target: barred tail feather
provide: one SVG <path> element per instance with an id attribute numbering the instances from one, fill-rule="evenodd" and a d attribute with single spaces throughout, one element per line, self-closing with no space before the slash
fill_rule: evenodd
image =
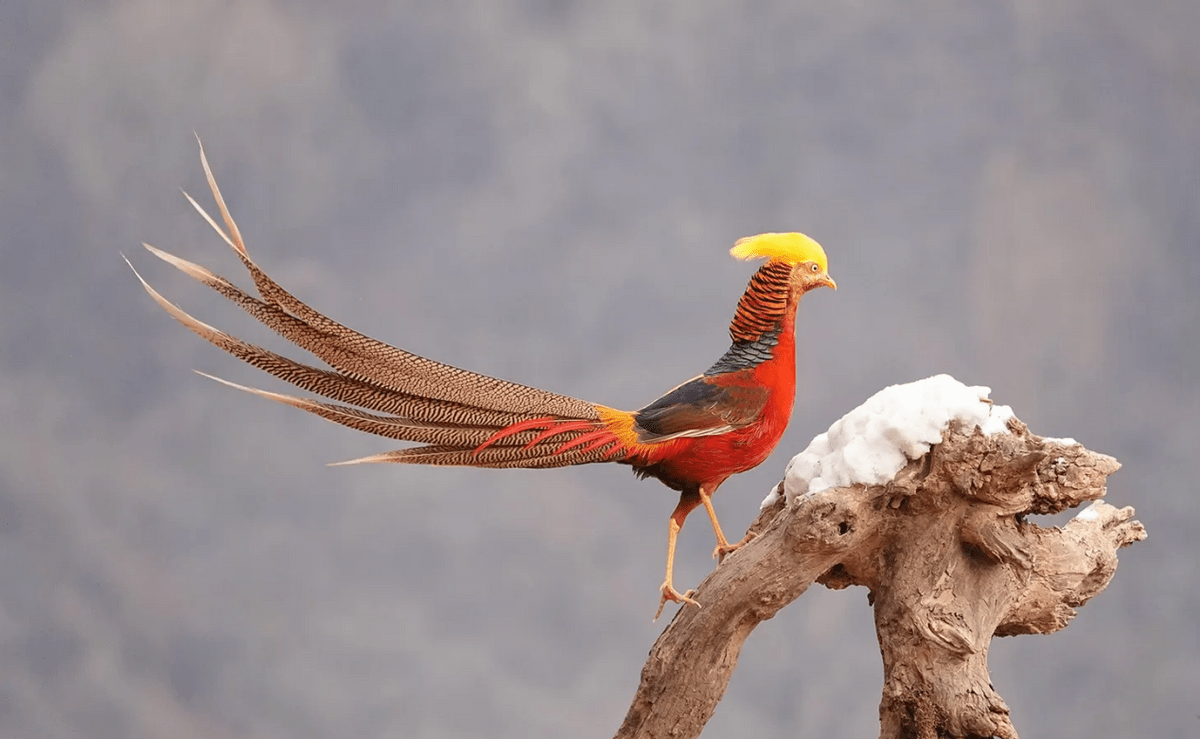
<path id="1" fill-rule="evenodd" d="M 324 316 L 290 294 L 258 267 L 249 256 L 240 233 L 225 203 L 201 146 L 201 160 L 209 186 L 226 226 L 228 233 L 189 195 L 185 194 L 193 206 L 235 251 L 250 274 L 264 301 L 257 301 L 214 274 L 190 264 L 199 271 L 184 269 L 176 258 L 166 259 L 240 305 L 259 321 L 349 376 L 373 382 L 392 389 L 494 410 L 521 413 L 552 413 L 559 416 L 595 418 L 593 405 L 584 401 L 457 368 L 408 352 L 366 336 Z M 161 258 L 170 256 L 152 249 Z"/>
<path id="2" fill-rule="evenodd" d="M 464 393 L 456 385 L 443 382 L 439 383 L 402 375 L 402 369 L 364 358 L 344 349 L 327 335 L 283 310 L 279 306 L 261 301 L 240 289 L 224 278 L 199 265 L 146 244 L 142 244 L 151 253 L 233 302 L 257 320 L 299 347 L 308 351 L 339 371 L 338 376 L 403 394 L 461 404 Z M 507 414 L 521 411 L 514 408 L 493 408 Z M 504 385 L 505 381 L 493 379 L 495 385 Z"/>
<path id="3" fill-rule="evenodd" d="M 169 314 L 197 335 L 240 359 L 298 387 L 350 405 L 313 400 L 248 387 L 200 372 L 205 376 L 229 386 L 310 412 L 333 422 L 378 436 L 428 445 L 357 460 L 494 467 L 553 467 L 623 459 L 626 454 L 617 437 L 600 420 L 504 412 L 400 392 L 339 373 L 309 366 L 231 336 L 189 315 L 160 294 L 129 264 L 148 294 Z M 191 263 L 166 255 L 171 263 L 207 282 L 211 273 Z M 594 405 L 587 404 L 592 413 L 598 415 Z M 220 286 L 222 278 L 211 276 Z"/>
<path id="4" fill-rule="evenodd" d="M 223 296 L 269 328 L 328 364 L 330 369 L 317 368 L 244 341 L 196 319 L 163 297 L 133 270 L 146 292 L 170 315 L 200 337 L 245 362 L 291 384 L 335 402 L 293 396 L 249 387 L 204 375 L 232 387 L 295 407 L 348 427 L 387 438 L 425 445 L 368 457 L 353 462 L 390 462 L 491 467 L 554 467 L 602 461 L 622 461 L 630 452 L 601 416 L 601 407 L 578 399 L 451 367 L 368 338 L 318 313 L 278 285 L 249 258 L 241 234 L 227 208 L 201 147 L 201 162 L 225 226 L 224 230 L 190 195 L 188 200 L 236 253 L 250 273 L 260 295 L 256 297 L 204 267 L 145 244 L 150 252 Z"/>
<path id="5" fill-rule="evenodd" d="M 406 418 L 372 413 L 353 407 L 282 394 L 242 385 L 199 371 L 198 374 L 233 388 L 303 410 L 344 426 L 375 435 L 396 440 L 471 448 L 479 446 L 496 433 L 495 428 L 481 427 L 468 427 L 425 423 Z M 532 432 L 509 442 L 510 444 L 529 443 Z"/>
<path id="6" fill-rule="evenodd" d="M 455 426 L 415 422 L 410 419 L 370 413 L 357 408 L 286 395 L 241 385 L 198 371 L 203 376 L 231 387 L 303 410 L 344 426 L 387 438 L 420 443 L 426 445 L 338 463 L 393 462 L 484 467 L 547 468 L 623 459 L 624 455 L 617 437 L 597 422 L 568 419 L 534 419 L 535 425 L 519 422 L 503 429 Z"/>
<path id="7" fill-rule="evenodd" d="M 610 443 L 598 448 L 557 454 L 543 450 L 506 447 L 491 447 L 481 450 L 465 450 L 451 446 L 431 445 L 393 451 L 361 458 L 334 463 L 334 466 L 369 463 L 391 463 L 420 464 L 438 466 L 467 466 L 485 468 L 532 468 L 545 469 L 599 462 L 618 461 L 625 456 L 614 436 Z"/>
<path id="8" fill-rule="evenodd" d="M 328 398 L 377 411 L 432 423 L 465 424 L 469 423 L 500 428 L 522 419 L 519 415 L 507 412 L 476 408 L 464 404 L 395 391 L 339 373 L 306 365 L 234 337 L 193 317 L 166 299 L 144 280 L 130 263 L 131 268 L 148 294 L 166 311 L 179 322 L 205 340 L 245 362 L 293 385 Z M 193 266 L 183 260 L 172 258 L 181 263 Z"/>
<path id="9" fill-rule="evenodd" d="M 151 298 L 181 324 L 216 347 L 291 384 L 350 405 L 323 402 L 250 387 L 198 372 L 223 384 L 300 409 L 350 428 L 387 438 L 433 445 L 440 452 L 455 451 L 462 462 L 448 462 L 445 455 L 427 458 L 415 454 L 410 461 L 438 464 L 495 464 L 503 461 L 503 467 L 560 467 L 567 464 L 580 464 L 617 455 L 617 438 L 598 421 L 551 416 L 508 413 L 396 392 L 338 373 L 308 366 L 239 339 L 195 318 L 165 298 L 129 265 Z M 476 454 L 492 447 L 522 452 L 496 460 L 492 454 L 476 458 Z M 595 455 L 602 445 L 606 447 L 604 455 Z M 394 452 L 402 456 L 417 449 Z"/>

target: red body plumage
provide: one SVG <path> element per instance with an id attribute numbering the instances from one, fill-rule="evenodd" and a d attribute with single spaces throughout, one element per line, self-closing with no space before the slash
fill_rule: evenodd
<path id="1" fill-rule="evenodd" d="M 774 450 L 786 430 L 793 410 L 795 395 L 795 357 L 792 327 L 788 325 L 782 333 L 772 357 L 753 368 L 714 376 L 708 379 L 712 384 L 723 387 L 752 387 L 769 389 L 767 399 L 753 423 L 717 434 L 679 438 L 666 442 L 633 445 L 629 452 L 630 457 L 661 467 L 665 474 L 672 479 L 691 481 L 698 485 L 721 482 L 732 475 L 750 470 L 762 463 Z"/>

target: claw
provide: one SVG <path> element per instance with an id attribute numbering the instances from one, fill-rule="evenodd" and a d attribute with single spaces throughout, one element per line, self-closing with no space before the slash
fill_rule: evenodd
<path id="1" fill-rule="evenodd" d="M 719 563 L 723 562 L 725 556 L 738 550 L 755 538 L 757 534 L 752 532 L 748 532 L 743 539 L 736 543 L 732 544 L 719 544 L 714 550 L 712 556 L 718 559 Z"/>
<path id="2" fill-rule="evenodd" d="M 689 604 L 698 608 L 702 605 L 691 597 L 696 591 L 691 589 L 682 594 L 677 591 L 669 581 L 665 581 L 660 588 L 661 594 L 661 598 L 659 606 L 654 617 L 655 622 L 661 615 L 666 603 L 670 601 L 676 602 L 682 604 Z"/>

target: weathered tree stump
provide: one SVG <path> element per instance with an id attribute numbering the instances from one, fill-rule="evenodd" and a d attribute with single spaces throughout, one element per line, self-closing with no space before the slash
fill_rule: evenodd
<path id="1" fill-rule="evenodd" d="M 1066 626 L 1077 608 L 1103 589 L 1115 573 L 1118 549 L 1146 537 L 1131 508 L 1116 509 L 1102 501 L 1107 476 L 1119 468 L 1118 461 L 1075 444 L 1035 436 L 1016 418 L 1008 421 L 1008 433 L 986 435 L 974 426 L 953 422 L 929 453 L 908 463 L 888 484 L 841 487 L 779 500 L 751 524 L 758 537 L 722 562 L 700 585 L 695 595 L 702 608 L 683 607 L 650 650 L 633 703 L 616 737 L 697 737 L 712 715 L 735 668 L 741 646 L 754 628 L 805 592 L 813 581 L 837 589 L 859 584 L 869 589 L 884 666 L 881 738 L 1017 737 L 1006 704 L 991 686 L 986 660 L 992 636 L 1053 632 Z M 1097 500 L 1062 528 L 1044 528 L 1024 519 L 1025 515 L 1055 513 Z"/>

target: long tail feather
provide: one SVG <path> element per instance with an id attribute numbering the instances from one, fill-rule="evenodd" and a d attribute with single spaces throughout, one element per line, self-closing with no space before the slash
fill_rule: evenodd
<path id="1" fill-rule="evenodd" d="M 242 385 L 197 370 L 200 375 L 233 388 L 304 410 L 341 425 L 383 437 L 429 445 L 385 453 L 340 464 L 368 462 L 404 462 L 430 464 L 455 464 L 484 467 L 498 466 L 515 467 L 556 467 L 624 457 L 617 437 L 605 428 L 597 428 L 597 423 L 571 420 L 555 422 L 554 426 L 533 438 L 534 429 L 526 428 L 492 441 L 499 431 L 494 428 L 463 427 L 414 422 L 410 419 L 374 414 L 351 407 L 281 394 Z M 549 443 L 548 438 L 564 434 L 569 441 Z"/>
<path id="2" fill-rule="evenodd" d="M 164 298 L 134 270 L 146 290 L 167 312 L 198 335 L 243 360 L 295 385 L 332 398 L 352 403 L 360 408 L 300 398 L 241 385 L 201 372 L 199 374 L 232 387 L 295 407 L 352 428 L 388 438 L 427 444 L 450 445 L 456 448 L 471 450 L 486 445 L 533 447 L 554 436 L 565 432 L 596 428 L 597 422 L 539 417 L 536 427 L 526 428 L 521 420 L 514 422 L 512 414 L 484 411 L 423 398 L 400 396 L 333 373 L 304 365 L 231 336 L 193 317 Z M 361 408 L 384 411 L 392 415 L 370 414 Z M 534 432 L 549 427 L 550 431 Z"/>
<path id="3" fill-rule="evenodd" d="M 309 366 L 236 338 L 193 317 L 166 299 L 145 281 L 130 263 L 131 268 L 148 294 L 177 321 L 201 337 L 245 362 L 296 386 L 332 399 L 373 410 L 397 415 L 424 422 L 502 428 L 520 419 L 515 414 L 476 408 L 462 404 L 393 391 L 338 373 Z"/>
<path id="4" fill-rule="evenodd" d="M 613 460 L 616 455 L 612 455 L 608 449 L 594 449 L 587 452 L 579 451 L 573 454 L 556 454 L 510 447 L 493 447 L 479 451 L 466 451 L 449 446 L 432 445 L 394 451 L 336 463 L 333 466 L 369 463 L 397 463 L 445 466 L 467 466 L 487 468 L 552 468 Z M 612 440 L 613 446 L 618 443 L 614 436 Z"/>
<path id="5" fill-rule="evenodd" d="M 463 395 L 455 385 L 404 376 L 401 368 L 364 358 L 343 348 L 326 334 L 284 311 L 279 306 L 258 300 L 220 276 L 203 267 L 148 245 L 143 244 L 151 253 L 235 303 L 253 317 L 299 347 L 309 351 L 326 363 L 341 370 L 340 375 L 390 390 L 416 396 L 458 403 Z M 493 408 L 505 413 L 521 413 L 519 408 Z"/>
<path id="6" fill-rule="evenodd" d="M 622 461 L 631 453 L 601 417 L 601 408 L 588 402 L 444 365 L 366 337 L 318 313 L 278 285 L 249 258 L 240 231 L 229 212 L 201 147 L 201 162 L 225 227 L 218 224 L 189 194 L 186 198 L 239 257 L 255 282 L 261 300 L 201 266 L 145 244 L 151 253 L 230 300 L 267 327 L 324 361 L 331 369 L 316 368 L 244 341 L 196 319 L 163 297 L 130 265 L 146 292 L 172 317 L 206 341 L 286 382 L 335 402 L 304 398 L 244 386 L 200 373 L 232 387 L 303 410 L 348 427 L 387 438 L 424 444 L 348 462 L 385 462 L 492 467 L 554 467 L 602 461 Z"/>
<path id="7" fill-rule="evenodd" d="M 463 427 L 424 423 L 401 417 L 375 414 L 352 407 L 282 394 L 242 385 L 202 372 L 197 373 L 228 386 L 309 412 L 344 426 L 390 439 L 471 449 L 477 447 L 495 433 L 495 428 Z M 527 440 L 532 434 L 526 434 L 522 437 L 508 445 L 515 445 Z"/>
<path id="8" fill-rule="evenodd" d="M 277 311 L 251 311 L 247 304 L 225 292 L 233 285 L 205 270 L 217 283 L 190 274 L 240 305 L 268 327 L 347 374 L 395 389 L 496 410 L 520 413 L 542 412 L 567 417 L 595 418 L 594 407 L 585 401 L 472 372 L 434 361 L 373 339 L 330 319 L 296 298 L 270 278 L 249 256 L 239 231 L 224 201 L 201 145 L 201 159 L 211 191 L 228 229 L 227 234 L 190 195 L 188 200 L 240 258 L 267 304 L 282 309 Z M 283 320 L 280 316 L 291 314 L 293 321 Z"/>

